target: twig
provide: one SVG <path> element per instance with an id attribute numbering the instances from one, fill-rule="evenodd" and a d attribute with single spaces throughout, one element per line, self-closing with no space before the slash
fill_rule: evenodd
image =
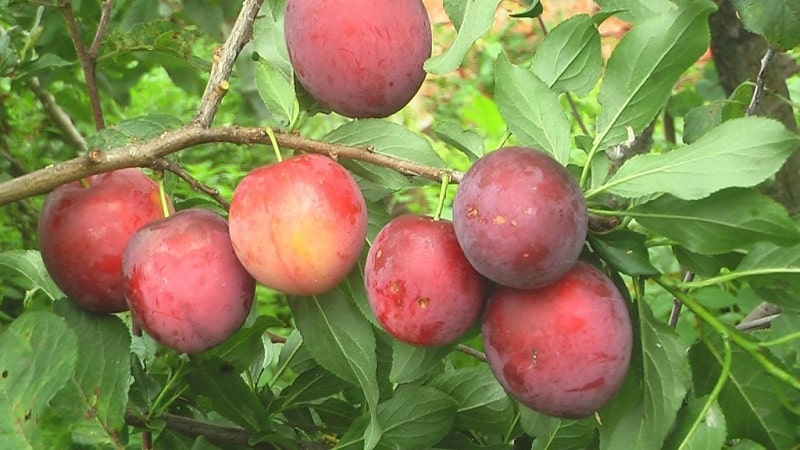
<path id="1" fill-rule="evenodd" d="M 253 22 L 264 0 L 245 0 L 238 17 L 226 41 L 219 52 L 215 51 L 214 60 L 209 79 L 197 110 L 192 122 L 200 127 L 208 128 L 212 123 L 222 99 L 229 89 L 228 79 L 238 56 L 244 46 L 252 37 L 252 30 Z"/>
<path id="2" fill-rule="evenodd" d="M 756 114 L 759 105 L 765 91 L 766 76 L 768 67 L 774 56 L 775 52 L 770 46 L 767 50 L 761 61 L 761 67 L 757 76 L 754 92 L 750 103 L 746 112 L 746 116 L 751 116 Z"/>
<path id="3" fill-rule="evenodd" d="M 749 331 L 767 328 L 770 327 L 772 322 L 776 319 L 782 315 L 779 312 L 778 314 L 768 315 L 770 316 L 761 317 L 749 320 L 744 320 L 736 325 L 736 329 L 740 331 Z"/>
<path id="4" fill-rule="evenodd" d="M 38 78 L 33 77 L 28 80 L 28 86 L 35 95 L 51 119 L 64 136 L 68 143 L 79 152 L 85 152 L 87 148 L 85 139 L 79 132 L 69 116 L 56 102 L 52 94 L 41 87 Z"/>
<path id="5" fill-rule="evenodd" d="M 480 361 L 486 362 L 487 361 L 485 353 L 479 351 L 463 344 L 459 344 L 456 348 L 456 350 L 463 353 L 471 356 L 475 358 Z"/>
<path id="6" fill-rule="evenodd" d="M 96 61 L 98 54 L 109 25 L 111 14 L 116 0 L 105 0 L 96 32 L 88 53 L 88 55 L 94 64 Z"/>
<path id="7" fill-rule="evenodd" d="M 90 55 L 81 39 L 80 33 L 76 19 L 72 11 L 72 2 L 68 0 L 63 3 L 61 8 L 66 21 L 69 33 L 81 64 L 84 75 L 95 125 L 97 130 L 105 128 L 104 118 L 96 81 L 95 66 L 96 61 Z"/>
<path id="8" fill-rule="evenodd" d="M 81 179 L 93 174 L 129 167 L 148 167 L 157 159 L 180 150 L 200 144 L 225 142 L 246 145 L 261 144 L 270 145 L 270 139 L 262 128 L 227 127 L 203 128 L 191 124 L 146 141 L 140 141 L 104 151 L 93 150 L 83 156 L 52 165 L 0 184 L 0 205 L 47 192 L 65 183 Z M 283 147 L 311 153 L 325 154 L 333 158 L 345 158 L 357 160 L 392 169 L 408 176 L 417 176 L 441 182 L 442 175 L 447 174 L 453 183 L 458 183 L 463 176 L 462 172 L 428 166 L 379 153 L 371 149 L 348 146 L 317 141 L 286 133 L 276 133 L 277 142 Z"/>
<path id="9" fill-rule="evenodd" d="M 670 315 L 668 322 L 668 327 L 675 328 L 679 319 L 682 307 L 682 303 L 676 295 L 673 299 L 673 303 Z M 686 283 L 690 282 L 694 279 L 695 275 L 692 271 L 686 271 L 683 278 L 683 282 Z"/>
<path id="10" fill-rule="evenodd" d="M 206 185 L 195 178 L 182 167 L 178 164 L 166 158 L 158 158 L 151 165 L 151 167 L 157 170 L 166 170 L 176 175 L 190 185 L 193 190 L 203 192 L 221 205 L 226 210 L 230 209 L 230 204 L 226 199 L 222 197 L 219 191 L 215 188 Z"/>

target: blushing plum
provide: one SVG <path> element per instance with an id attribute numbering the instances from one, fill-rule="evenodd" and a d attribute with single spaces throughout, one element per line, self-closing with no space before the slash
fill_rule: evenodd
<path id="1" fill-rule="evenodd" d="M 614 284 L 602 272 L 588 264 L 579 261 L 563 278 L 549 285 L 531 290 L 517 290 L 502 286 L 491 295 L 483 317 L 482 334 L 487 359 L 494 374 L 504 388 L 524 405 L 548 415 L 565 418 L 577 418 L 590 415 L 599 409 L 616 393 L 626 374 L 630 361 L 632 345 L 632 332 L 630 318 L 623 299 Z"/>
<path id="2" fill-rule="evenodd" d="M 308 154 L 295 156 L 278 163 L 255 169 L 242 179 L 234 191 L 229 214 L 230 235 L 235 252 L 244 266 L 258 281 L 271 288 L 293 295 L 315 295 L 329 291 L 345 278 L 356 263 L 365 245 L 367 226 L 367 214 L 365 200 L 354 179 L 342 166 L 326 156 Z"/>
<path id="3" fill-rule="evenodd" d="M 485 279 L 473 269 L 462 253 L 455 236 L 451 222 L 418 215 L 404 215 L 392 220 L 377 235 L 368 253 L 365 268 L 365 286 L 370 307 L 383 328 L 398 340 L 418 346 L 436 346 L 448 344 L 457 340 L 475 323 L 483 307 Z"/>
<path id="4" fill-rule="evenodd" d="M 82 308 L 96 312 L 111 313 L 128 310 L 123 293 L 121 268 L 123 252 L 131 236 L 145 224 L 164 217 L 157 184 L 138 169 L 130 168 L 91 176 L 86 179 L 87 187 L 76 181 L 61 186 L 52 191 L 47 197 L 40 215 L 38 227 L 39 245 L 43 261 L 48 273 L 69 299 Z"/>
<path id="5" fill-rule="evenodd" d="M 458 188 L 453 207 L 453 219 L 457 238 L 468 260 L 480 273 L 499 284 L 520 289 L 530 289 L 555 281 L 574 265 L 581 252 L 586 236 L 588 219 L 584 197 L 576 181 L 566 169 L 544 152 L 524 147 L 509 147 L 496 150 L 479 159 L 465 174 Z"/>
<path id="6" fill-rule="evenodd" d="M 291 62 L 299 81 L 318 102 L 345 116 L 356 118 L 389 116 L 404 107 L 418 91 L 425 77 L 423 63 L 431 54 L 432 42 L 429 18 L 421 0 L 288 0 L 284 20 L 285 38 Z"/>
<path id="7" fill-rule="evenodd" d="M 244 269 L 234 254 L 225 220 L 211 211 L 200 209 L 187 209 L 145 226 L 132 237 L 124 253 L 122 270 L 125 294 L 134 318 L 149 335 L 162 344 L 181 352 L 198 353 L 221 343 L 241 327 L 250 310 L 255 290 L 255 281 Z"/>

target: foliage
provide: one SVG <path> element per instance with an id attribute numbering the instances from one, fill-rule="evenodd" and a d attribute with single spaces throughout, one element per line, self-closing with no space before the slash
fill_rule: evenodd
<path id="1" fill-rule="evenodd" d="M 223 344 L 196 356 L 180 355 L 130 331 L 129 315 L 100 316 L 75 309 L 48 277 L 37 250 L 36 221 L 43 198 L 35 196 L 0 208 L 0 448 L 143 448 L 151 438 L 156 448 L 383 448 L 680 449 L 741 448 L 788 449 L 800 442 L 800 265 L 800 220 L 759 190 L 800 145 L 800 137 L 773 119 L 746 116 L 747 103 L 760 92 L 748 83 L 725 99 L 711 70 L 695 64 L 709 46 L 708 17 L 716 7 L 710 0 L 602 0 L 598 14 L 575 14 L 556 23 L 544 38 L 528 42 L 520 34 L 556 2 L 522 1 L 505 29 L 491 27 L 506 4 L 497 0 L 444 0 L 452 28 L 435 25 L 438 53 L 424 65 L 431 75 L 424 92 L 406 109 L 387 119 L 351 120 L 321 113 L 293 79 L 282 31 L 283 0 L 267 0 L 255 22 L 254 42 L 242 52 L 215 124 L 275 126 L 321 141 L 359 147 L 403 161 L 462 171 L 486 152 L 505 144 L 536 146 L 550 153 L 580 179 L 593 221 L 583 258 L 602 266 L 625 294 L 634 323 L 635 349 L 628 376 L 615 398 L 594 417 L 577 420 L 552 418 L 522 407 L 502 390 L 481 356 L 477 326 L 456 347 L 418 348 L 395 341 L 379 328 L 366 303 L 361 264 L 335 291 L 311 298 L 290 298 L 259 286 L 257 305 L 241 330 Z M 238 2 L 203 0 L 117 2 L 97 57 L 97 90 L 108 129 L 96 132 L 80 61 L 70 37 L 68 7 L 87 47 L 100 21 L 104 2 L 0 2 L 0 183 L 85 152 L 68 139 L 51 106 L 57 105 L 92 148 L 106 149 L 155 137 L 191 120 L 217 47 L 236 19 Z M 406 210 L 432 214 L 440 193 L 437 182 L 343 157 L 339 161 L 356 176 L 370 207 L 370 240 L 392 215 Z M 217 189 L 225 200 L 248 170 L 273 161 L 272 151 L 229 144 L 202 144 L 171 155 L 197 182 Z M 798 46 L 798 9 L 786 1 L 755 2 L 733 1 L 749 30 L 763 35 L 778 51 Z M 222 206 L 170 173 L 166 183 L 178 209 L 199 205 L 225 213 Z M 656 133 L 649 154 L 632 155 L 636 137 L 661 129 L 665 110 L 682 125 L 677 132 L 686 144 L 676 144 Z M 767 330 L 749 331 L 735 327 L 762 300 L 777 303 L 783 311 Z M 604 59 L 600 25 L 612 15 L 633 25 Z M 675 323 L 668 320 L 674 297 L 683 304 Z M 444 217 L 449 217 L 454 186 L 448 187 Z"/>

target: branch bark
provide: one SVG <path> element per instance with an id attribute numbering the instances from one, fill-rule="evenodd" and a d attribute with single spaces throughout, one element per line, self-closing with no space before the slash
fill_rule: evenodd
<path id="1" fill-rule="evenodd" d="M 149 167 L 157 159 L 180 150 L 201 144 L 226 142 L 243 145 L 252 145 L 256 144 L 271 145 L 270 138 L 263 128 L 227 127 L 206 128 L 190 124 L 147 141 L 133 143 L 106 151 L 90 150 L 86 155 L 46 167 L 0 184 L 0 205 L 23 199 L 34 195 L 43 194 L 63 184 L 95 174 L 128 167 Z M 457 183 L 463 176 L 462 172 L 428 166 L 374 152 L 370 149 L 320 142 L 289 133 L 276 133 L 276 142 L 282 147 L 311 153 L 324 154 L 336 159 L 342 157 L 361 161 L 392 169 L 409 176 L 419 176 L 441 182 L 442 175 L 448 174 L 452 182 Z"/>

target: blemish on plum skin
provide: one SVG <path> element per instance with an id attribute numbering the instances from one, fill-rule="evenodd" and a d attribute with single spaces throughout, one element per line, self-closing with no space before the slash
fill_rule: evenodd
<path id="1" fill-rule="evenodd" d="M 493 219 L 493 223 L 499 225 L 506 223 L 506 218 L 503 216 L 497 216 Z"/>
<path id="2" fill-rule="evenodd" d="M 469 206 L 471 207 L 468 207 L 466 216 L 470 218 L 473 218 L 478 216 L 478 209 L 473 206 Z"/>
<path id="3" fill-rule="evenodd" d="M 430 299 L 425 297 L 422 297 L 417 300 L 417 303 L 421 309 L 427 309 L 430 303 Z"/>
<path id="4" fill-rule="evenodd" d="M 591 381 L 580 387 L 567 390 L 566 392 L 579 392 L 597 389 L 597 388 L 601 387 L 604 383 L 604 377 L 600 377 Z"/>

